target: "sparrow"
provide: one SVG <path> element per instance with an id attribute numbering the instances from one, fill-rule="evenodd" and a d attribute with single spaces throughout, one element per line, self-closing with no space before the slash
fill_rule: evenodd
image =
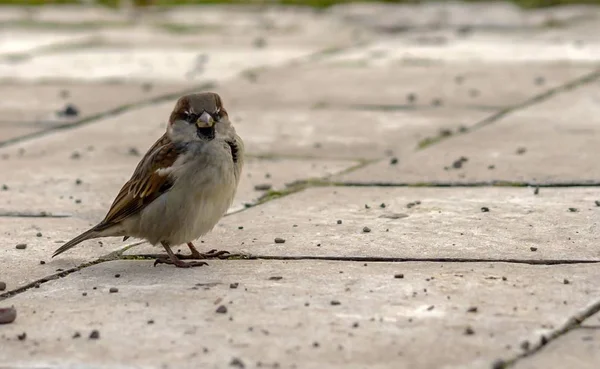
<path id="1" fill-rule="evenodd" d="M 220 256 L 229 252 L 212 250 L 203 254 L 194 247 L 192 241 L 210 232 L 231 206 L 240 180 L 244 159 L 244 144 L 231 123 L 219 95 L 211 92 L 186 95 L 178 99 L 170 116 L 165 134 L 156 141 L 137 165 L 132 176 L 122 187 L 102 221 L 57 249 L 52 258 L 70 249 L 83 241 L 103 237 L 121 237 L 125 240 L 130 237 L 143 239 L 155 246 L 162 245 L 167 253 L 167 257 L 157 259 L 154 265 L 161 263 L 171 264 L 183 268 L 207 264 L 199 261 L 185 262 L 176 256 L 171 248 L 186 242 L 192 253 L 184 259 L 200 259 Z"/>

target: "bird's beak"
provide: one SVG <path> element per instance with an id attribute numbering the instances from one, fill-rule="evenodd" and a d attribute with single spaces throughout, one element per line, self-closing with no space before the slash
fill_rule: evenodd
<path id="1" fill-rule="evenodd" d="M 197 118 L 196 124 L 198 128 L 209 128 L 213 126 L 215 122 L 212 116 L 206 112 L 203 112 L 198 119 Z"/>

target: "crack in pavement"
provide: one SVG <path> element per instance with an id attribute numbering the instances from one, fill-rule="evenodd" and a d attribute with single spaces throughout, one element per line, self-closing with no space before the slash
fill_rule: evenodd
<path id="1" fill-rule="evenodd" d="M 43 211 L 38 213 L 29 212 L 9 211 L 0 211 L 0 217 L 19 218 L 67 218 L 72 216 L 68 214 L 55 214 L 48 212 Z"/>
<path id="2" fill-rule="evenodd" d="M 575 329 L 582 328 L 581 325 L 585 320 L 593 316 L 600 311 L 600 300 L 597 300 L 588 306 L 567 319 L 567 320 L 563 325 L 556 329 L 552 330 L 549 334 L 540 336 L 539 341 L 531 346 L 529 349 L 509 359 L 498 359 L 491 365 L 492 369 L 501 369 L 513 367 L 518 362 L 539 352 L 551 342 L 557 340 L 571 331 Z"/>
<path id="3" fill-rule="evenodd" d="M 573 181 L 544 183 L 532 182 L 517 182 L 497 180 L 498 181 L 466 182 L 400 182 L 396 183 L 392 182 L 373 182 L 369 183 L 355 182 L 326 182 L 322 185 L 330 186 L 345 187 L 430 187 L 434 188 L 457 187 L 464 187 L 468 188 L 475 187 L 505 187 L 558 188 L 581 187 L 596 187 L 600 186 L 600 181 L 593 180 L 582 182 Z"/>
<path id="4" fill-rule="evenodd" d="M 87 267 L 99 264 L 103 262 L 114 260 L 119 260 L 123 252 L 124 252 L 133 247 L 144 243 L 144 241 L 140 241 L 126 246 L 121 249 L 117 250 L 95 260 L 81 264 L 77 266 L 36 280 L 18 288 L 0 294 L 0 302 L 4 300 L 24 292 L 30 289 L 39 287 L 41 284 L 64 277 L 68 275 L 81 270 Z"/>

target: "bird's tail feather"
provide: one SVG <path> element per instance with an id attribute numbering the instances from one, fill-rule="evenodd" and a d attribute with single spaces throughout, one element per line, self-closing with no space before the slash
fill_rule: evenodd
<path id="1" fill-rule="evenodd" d="M 86 240 L 97 238 L 102 236 L 102 232 L 98 232 L 95 227 L 88 230 L 69 241 L 59 248 L 53 253 L 52 258 L 70 249 L 80 243 Z"/>

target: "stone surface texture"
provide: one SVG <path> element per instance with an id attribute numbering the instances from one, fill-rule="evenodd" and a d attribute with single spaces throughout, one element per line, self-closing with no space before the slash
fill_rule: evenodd
<path id="1" fill-rule="evenodd" d="M 0 249 L 0 322 L 6 308 L 16 308 L 16 321 L 0 325 L 0 368 L 355 368 L 466 369 L 596 368 L 598 363 L 600 268 L 600 129 L 600 6 L 566 6 L 526 11 L 504 2 L 429 2 L 422 4 L 348 3 L 319 10 L 294 6 L 251 5 L 107 8 L 85 5 L 0 8 Z M 195 243 L 199 251 L 228 250 L 232 255 L 199 268 L 181 269 L 152 262 L 165 251 L 142 240 L 114 238 L 89 240 L 53 260 L 52 251 L 102 219 L 115 196 L 148 148 L 165 132 L 166 120 L 178 96 L 195 91 L 218 91 L 247 149 L 246 164 L 234 204 L 213 231 Z M 186 245 L 175 245 L 175 252 L 188 254 Z"/>

